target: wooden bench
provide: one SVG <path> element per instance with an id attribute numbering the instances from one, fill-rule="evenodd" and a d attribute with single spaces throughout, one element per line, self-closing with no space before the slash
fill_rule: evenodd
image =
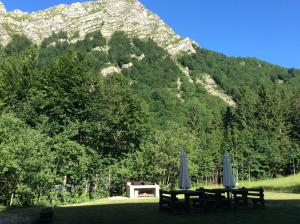
<path id="1" fill-rule="evenodd" d="M 217 200 L 213 199 L 201 198 L 203 199 L 192 199 L 193 205 L 195 208 L 199 208 L 203 209 L 203 211 L 207 212 L 212 210 L 213 209 L 217 208 Z"/>
<path id="2" fill-rule="evenodd" d="M 248 189 L 248 192 L 247 197 L 248 195 L 248 200 L 252 201 L 253 207 L 255 208 L 260 207 L 264 208 L 265 207 L 264 192 L 263 188 L 259 188 L 255 189 Z"/>
<path id="3" fill-rule="evenodd" d="M 159 209 L 162 210 L 166 209 L 174 211 L 175 209 L 179 208 L 183 208 L 184 206 L 184 201 L 180 200 L 176 197 L 177 196 L 173 194 L 169 191 L 166 191 L 160 190 L 159 195 Z"/>
<path id="4" fill-rule="evenodd" d="M 261 207 L 263 208 L 265 206 L 264 197 L 264 192 L 263 188 L 241 188 L 237 189 L 233 189 L 232 193 L 234 197 L 234 207 L 237 208 L 247 208 L 249 207 L 249 203 L 250 201 L 254 208 Z"/>
<path id="5" fill-rule="evenodd" d="M 159 210 L 167 209 L 173 211 L 182 211 L 189 212 L 192 207 L 196 208 L 200 208 L 205 211 L 216 210 L 226 210 L 230 209 L 234 206 L 235 209 L 242 208 L 248 208 L 250 201 L 254 208 L 259 207 L 264 207 L 264 190 L 261 188 L 255 188 L 223 189 L 206 189 L 200 188 L 195 191 L 187 190 L 180 190 L 166 191 L 160 190 L 159 195 Z M 184 199 L 179 199 L 177 196 L 180 195 L 184 195 Z"/>
<path id="6" fill-rule="evenodd" d="M 202 192 L 191 190 L 178 190 L 166 191 L 160 190 L 160 195 L 159 206 L 160 210 L 166 209 L 172 211 L 189 213 L 191 208 L 191 204 L 190 202 L 194 200 L 194 197 L 198 198 L 202 198 L 201 197 Z M 179 195 L 185 196 L 182 198 L 178 198 Z"/>
<path id="7" fill-rule="evenodd" d="M 213 209 L 221 209 L 221 210 L 230 208 L 231 201 L 223 195 L 221 194 L 225 192 L 223 192 L 219 190 L 205 189 L 201 188 L 196 190 L 202 194 L 199 193 L 199 198 L 193 198 L 191 199 L 194 207 L 202 207 L 204 211 L 209 211 Z"/>

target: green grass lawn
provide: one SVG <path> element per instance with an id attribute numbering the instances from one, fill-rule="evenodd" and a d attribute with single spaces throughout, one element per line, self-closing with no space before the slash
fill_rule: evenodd
<path id="1" fill-rule="evenodd" d="M 249 187 L 263 186 L 278 191 L 276 192 L 267 191 L 265 194 L 266 204 L 266 209 L 253 209 L 233 211 L 223 212 L 198 213 L 186 214 L 172 214 L 158 211 L 158 199 L 118 200 L 112 200 L 104 199 L 92 201 L 85 203 L 74 205 L 63 206 L 55 208 L 54 224 L 68 224 L 87 223 L 91 224 L 98 223 L 116 224 L 123 223 L 135 224 L 139 223 L 148 224 L 158 223 L 169 224 L 189 224 L 187 223 L 220 224 L 230 223 L 239 224 L 252 224 L 267 223 L 278 224 L 276 223 L 287 224 L 300 223 L 300 193 L 283 193 L 289 189 L 293 192 L 299 188 L 300 175 L 291 177 L 255 182 L 245 185 Z M 13 210 L 2 212 L 5 215 L 19 214 L 25 217 L 30 217 L 31 220 L 37 220 L 40 208 L 31 208 L 29 209 Z"/>
<path id="2" fill-rule="evenodd" d="M 253 181 L 249 182 L 247 181 L 241 182 L 239 183 L 239 187 L 245 187 L 249 188 L 256 187 L 262 187 L 267 191 L 272 192 L 293 193 L 300 193 L 300 172 L 299 174 L 286 177 L 277 178 L 273 179 L 268 179 L 257 181 Z M 219 185 L 211 185 L 207 186 L 204 186 L 204 188 L 223 188 L 223 186 Z"/>
<path id="3" fill-rule="evenodd" d="M 267 190 L 270 191 L 280 192 L 295 193 L 300 193 L 300 172 L 299 174 L 287 177 L 272 179 L 263 180 L 259 181 L 249 182 L 242 182 L 241 181 L 240 186 L 251 187 L 262 187 Z"/>
<path id="4" fill-rule="evenodd" d="M 291 223 L 300 224 L 300 194 L 284 193 L 272 193 L 266 192 L 266 209 L 254 209 L 234 211 L 224 212 L 219 212 L 184 214 L 171 214 L 158 211 L 158 199 L 125 200 L 115 201 L 104 199 L 76 205 L 57 207 L 55 210 L 55 214 L 54 223 L 61 224 L 67 224 L 88 223 L 92 224 L 97 223 L 105 223 L 110 224 L 129 223 L 133 224 L 140 223 L 150 224 L 157 223 L 173 224 L 194 223 L 216 224 L 227 223 L 246 224 L 271 223 L 269 224 L 284 223 L 286 224 Z M 36 220 L 38 217 L 39 209 L 35 208 L 30 209 L 16 210 L 10 211 L 10 213 L 21 214 L 24 216 L 30 216 L 32 220 Z"/>

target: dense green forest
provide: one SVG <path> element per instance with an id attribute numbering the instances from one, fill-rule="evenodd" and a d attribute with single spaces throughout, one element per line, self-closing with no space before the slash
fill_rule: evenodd
<path id="1" fill-rule="evenodd" d="M 24 37 L 15 35 L 8 45 L 0 50 L 0 203 L 27 206 L 48 203 L 68 203 L 89 198 L 95 198 L 123 194 L 126 182 L 134 180 L 146 180 L 159 183 L 161 187 L 172 188 L 177 186 L 179 159 L 179 153 L 183 148 L 188 153 L 190 174 L 193 186 L 214 182 L 220 179 L 223 153 L 227 149 L 232 155 L 234 172 L 239 180 L 249 180 L 293 174 L 300 170 L 300 71 L 296 69 L 287 69 L 252 58 L 232 58 L 195 46 L 197 53 L 190 55 L 183 55 L 173 58 L 152 40 L 132 38 L 121 32 L 116 32 L 109 41 L 103 37 L 99 31 L 86 36 L 84 40 L 73 43 L 63 40 L 68 38 L 65 33 L 54 34 L 38 47 Z M 234 98 L 236 107 L 229 107 L 219 98 L 209 95 L 203 86 L 190 82 L 177 65 L 189 68 L 192 79 L 200 78 L 205 74 L 210 74 L 223 90 Z M 110 65 L 121 67 L 130 63 L 134 66 L 103 78 L 100 71 Z M 177 78 L 181 79 L 182 96 L 178 99 Z"/>

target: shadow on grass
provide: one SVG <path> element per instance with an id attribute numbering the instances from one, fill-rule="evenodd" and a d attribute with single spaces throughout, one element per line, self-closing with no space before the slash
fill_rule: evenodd
<path id="1" fill-rule="evenodd" d="M 300 200 L 270 200 L 266 202 L 266 209 L 258 209 L 236 210 L 224 212 L 196 213 L 186 214 L 182 213 L 178 214 L 173 214 L 166 212 L 159 212 L 158 207 L 158 203 L 129 203 L 98 205 L 86 205 L 70 207 L 59 207 L 55 208 L 55 211 L 53 223 L 58 224 L 74 224 L 83 223 L 92 224 L 96 223 L 107 224 L 135 224 L 139 223 L 148 224 L 158 223 L 167 224 L 193 224 L 199 223 L 212 224 L 224 224 L 228 223 L 239 224 L 250 224 L 269 223 L 275 224 L 280 223 L 289 224 L 300 223 Z M 31 220 L 36 220 L 38 219 L 40 209 L 36 208 L 22 210 L 22 215 L 29 216 Z M 32 222 L 35 223 L 39 223 L 36 221 Z"/>

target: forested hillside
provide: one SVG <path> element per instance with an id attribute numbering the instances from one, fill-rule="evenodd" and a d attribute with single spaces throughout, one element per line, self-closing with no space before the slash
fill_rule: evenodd
<path id="1" fill-rule="evenodd" d="M 194 185 L 212 181 L 218 179 L 221 173 L 221 161 L 224 150 L 228 150 L 233 158 L 233 166 L 236 174 L 240 180 L 259 179 L 295 173 L 300 170 L 300 71 L 296 69 L 288 69 L 266 63 L 256 59 L 242 58 L 232 58 L 195 46 L 196 53 L 171 57 L 168 52 L 149 39 L 132 38 L 121 32 L 114 33 L 110 39 L 105 39 L 99 31 L 86 35 L 84 40 L 72 44 L 65 33 L 54 34 L 37 46 L 24 37 L 15 35 L 7 46 L 1 48 L 0 58 L 0 202 L 24 206 L 45 203 L 65 203 L 77 201 L 87 197 L 92 198 L 123 194 L 126 181 L 135 180 L 146 180 L 159 183 L 163 187 L 175 187 L 177 183 L 179 160 L 179 152 L 183 149 L 188 152 L 190 176 Z M 209 94 L 202 85 L 197 84 L 196 80 L 207 74 L 212 76 L 221 88 L 235 100 L 237 106 L 229 108 L 223 100 Z M 188 67 L 190 78 L 182 72 L 182 67 Z M 103 73 L 109 68 L 116 72 Z"/>

